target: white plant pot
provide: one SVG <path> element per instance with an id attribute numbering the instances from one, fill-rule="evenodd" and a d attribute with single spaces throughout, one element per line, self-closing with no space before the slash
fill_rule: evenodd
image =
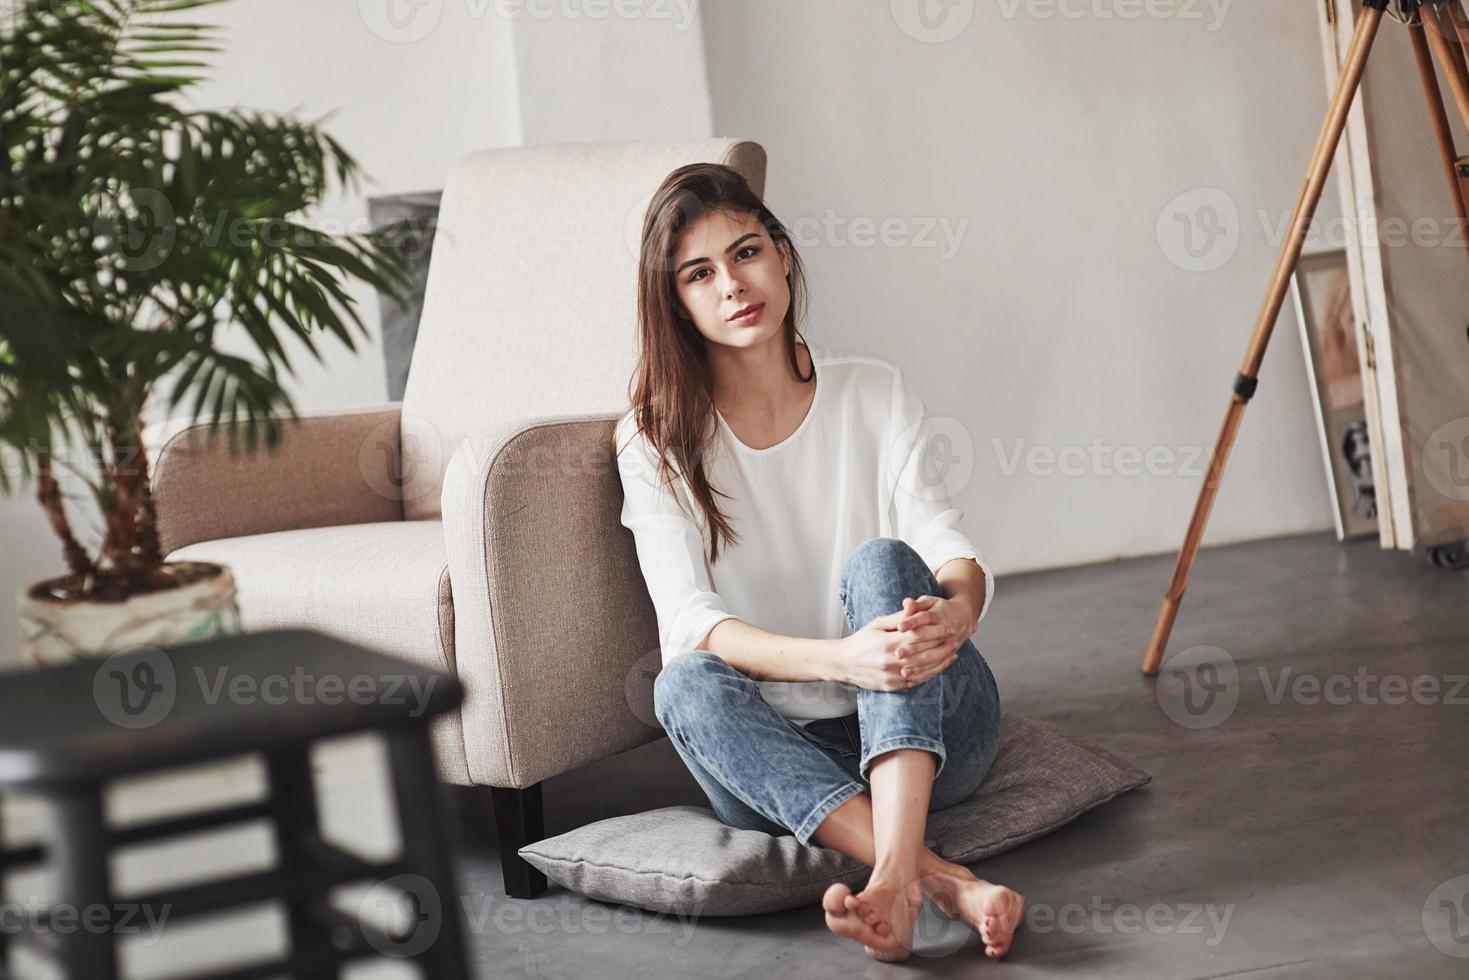
<path id="1" fill-rule="evenodd" d="M 183 571 L 187 565 L 200 569 L 204 576 L 179 587 L 138 594 L 121 601 L 62 600 L 45 596 L 45 582 L 32 583 L 16 593 L 23 653 L 36 666 L 68 662 L 143 645 L 162 646 L 222 635 L 232 635 L 242 632 L 234 579 L 226 566 L 200 562 L 165 562 L 166 566 Z"/>

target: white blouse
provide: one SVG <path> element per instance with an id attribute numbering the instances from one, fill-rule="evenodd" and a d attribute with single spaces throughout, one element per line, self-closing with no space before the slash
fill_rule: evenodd
<path id="1" fill-rule="evenodd" d="M 714 496 L 740 540 L 722 542 L 718 562 L 708 564 L 708 525 L 681 475 L 670 489 L 660 485 L 653 451 L 635 425 L 631 408 L 617 423 L 617 459 L 625 497 L 620 522 L 634 533 L 640 567 L 656 611 L 663 664 L 698 645 L 717 622 L 730 617 L 790 637 L 837 639 L 850 634 L 838 592 L 845 561 L 860 544 L 873 537 L 896 537 L 910 544 L 933 572 L 954 558 L 973 558 L 985 572 L 986 596 L 979 620 L 989 611 L 994 590 L 994 573 L 961 528 L 962 512 L 951 505 L 944 482 L 931 483 L 926 470 L 933 453 L 949 453 L 946 437 L 927 415 L 923 402 L 895 364 L 877 357 L 809 345 L 817 386 L 805 420 L 784 442 L 759 450 L 741 443 L 717 410 L 717 435 L 704 460 L 711 486 L 730 497 Z M 836 682 L 763 681 L 758 682 L 764 699 L 796 724 L 855 712 L 857 687 Z"/>

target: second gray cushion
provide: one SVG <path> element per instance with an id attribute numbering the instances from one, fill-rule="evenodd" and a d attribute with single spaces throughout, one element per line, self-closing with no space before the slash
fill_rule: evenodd
<path id="1" fill-rule="evenodd" d="M 867 879 L 869 867 L 837 850 L 799 843 L 795 837 L 732 828 L 720 821 L 709 807 L 681 805 L 602 820 L 521 848 L 518 853 L 555 883 L 592 898 L 656 911 L 693 915 L 741 915 L 776 911 L 816 902 L 829 884 L 840 880 L 854 887 Z M 1119 794 L 1146 784 L 1151 776 L 1113 754 L 1074 739 L 1048 725 L 1007 715 L 1002 718 L 1001 746 L 985 780 L 971 799 L 928 815 L 926 844 L 946 860 L 967 865 L 1044 835 Z"/>

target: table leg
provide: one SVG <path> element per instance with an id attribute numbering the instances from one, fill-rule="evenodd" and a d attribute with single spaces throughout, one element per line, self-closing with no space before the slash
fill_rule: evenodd
<path id="1" fill-rule="evenodd" d="M 414 957 L 433 980 L 469 980 L 465 956 L 463 910 L 456 880 L 443 802 L 444 789 L 436 779 L 433 751 L 427 729 L 423 724 L 397 726 L 384 732 L 387 743 L 403 854 L 407 867 L 424 878 L 437 895 L 440 910 L 437 933 L 429 947 Z"/>
<path id="2" fill-rule="evenodd" d="M 267 757 L 272 808 L 275 813 L 274 828 L 281 869 L 290 876 L 310 861 L 310 848 L 319 837 L 319 819 L 309 743 L 288 750 L 274 753 Z M 294 955 L 330 943 L 328 934 L 311 913 L 314 904 L 325 901 L 326 895 L 304 897 L 286 903 L 289 933 Z M 338 968 L 334 966 L 301 975 L 300 980 L 336 980 L 340 975 Z"/>
<path id="3" fill-rule="evenodd" d="M 55 833 L 52 849 L 58 896 L 51 913 L 68 916 L 68 930 L 63 934 L 58 926 L 57 959 L 69 980 L 117 980 L 116 952 L 113 934 L 109 868 L 101 784 L 93 783 L 68 787 L 47 794 L 54 815 Z M 106 911 L 106 928 L 98 928 L 99 908 Z"/>

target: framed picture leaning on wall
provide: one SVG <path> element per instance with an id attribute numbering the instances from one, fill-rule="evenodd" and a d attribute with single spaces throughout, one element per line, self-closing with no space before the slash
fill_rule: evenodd
<path id="1" fill-rule="evenodd" d="M 1292 281 L 1292 295 L 1300 329 L 1304 358 L 1318 425 L 1339 540 L 1376 532 L 1378 519 L 1359 353 L 1359 327 L 1353 313 L 1345 250 L 1334 250 L 1301 256 Z"/>

